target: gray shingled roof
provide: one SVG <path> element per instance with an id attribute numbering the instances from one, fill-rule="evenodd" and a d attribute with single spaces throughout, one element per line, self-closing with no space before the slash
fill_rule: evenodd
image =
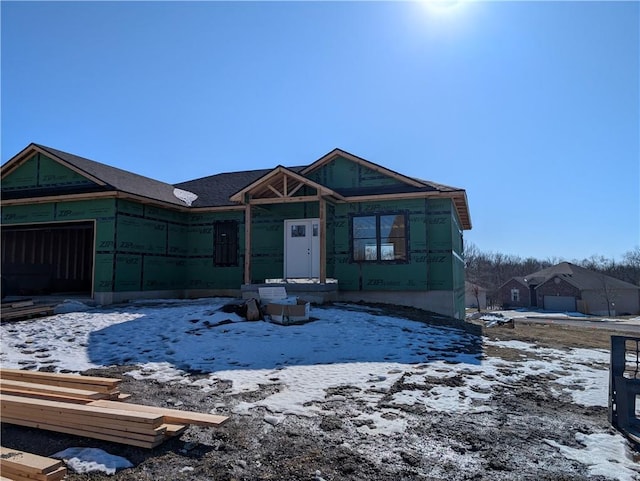
<path id="1" fill-rule="evenodd" d="M 530 283 L 535 279 L 537 286 L 555 277 L 560 277 L 581 290 L 597 290 L 603 288 L 603 281 L 606 281 L 607 288 L 616 289 L 640 289 L 639 287 L 632 284 L 573 264 L 568 262 L 563 262 L 558 264 L 534 273 L 526 277 L 527 282 Z"/>
<path id="2" fill-rule="evenodd" d="M 274 169 L 261 169 L 255 170 L 237 172 L 223 173 L 183 182 L 174 185 L 175 187 L 195 193 L 199 196 L 192 205 L 194 207 L 204 207 L 238 205 L 228 199 L 231 196 L 270 172 Z M 287 169 L 298 172 L 305 167 L 290 167 Z"/>
<path id="3" fill-rule="evenodd" d="M 174 186 L 170 184 L 165 183 L 104 164 L 55 149 L 39 144 L 33 144 L 53 156 L 59 158 L 73 166 L 80 171 L 88 174 L 103 181 L 116 190 L 170 203 L 182 206 L 187 205 L 174 195 Z"/>
<path id="4" fill-rule="evenodd" d="M 422 183 L 431 190 L 442 192 L 454 192 L 463 191 L 464 189 L 437 183 L 435 182 L 425 180 L 418 178 L 412 178 L 415 180 Z"/>
<path id="5" fill-rule="evenodd" d="M 229 200 L 231 196 L 270 172 L 273 169 L 263 169 L 217 174 L 179 183 L 172 185 L 59 150 L 39 144 L 32 144 L 72 165 L 77 169 L 103 181 L 115 190 L 129 193 L 182 206 L 187 204 L 174 195 L 175 188 L 194 193 L 199 197 L 190 205 L 196 207 L 212 207 L 237 205 Z M 461 189 L 415 178 L 419 182 L 425 187 L 419 187 L 408 185 L 396 185 L 372 187 L 335 189 L 337 193 L 346 196 L 354 196 L 437 191 L 444 192 L 464 191 Z M 297 166 L 287 168 L 298 173 L 308 166 Z"/>

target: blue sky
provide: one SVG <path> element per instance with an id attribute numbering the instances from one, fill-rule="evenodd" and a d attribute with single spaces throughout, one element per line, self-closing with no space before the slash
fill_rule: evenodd
<path id="1" fill-rule="evenodd" d="M 308 164 L 337 147 L 407 175 L 464 188 L 468 196 L 473 227 L 464 237 L 482 250 L 538 258 L 581 259 L 596 254 L 617 258 L 640 244 L 640 2 L 468 2 L 437 8 L 416 2 L 1 2 L 1 148 L 3 164 L 32 141 L 172 183 L 228 171 Z"/>

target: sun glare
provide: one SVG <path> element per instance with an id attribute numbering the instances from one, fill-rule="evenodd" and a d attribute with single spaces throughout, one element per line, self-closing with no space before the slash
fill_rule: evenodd
<path id="1" fill-rule="evenodd" d="M 464 3 L 468 3 L 470 0 L 420 0 L 420 1 L 428 11 L 437 14 L 451 14 L 458 10 Z"/>

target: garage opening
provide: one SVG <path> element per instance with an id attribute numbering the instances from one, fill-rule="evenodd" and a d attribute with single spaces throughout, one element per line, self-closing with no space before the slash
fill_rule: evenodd
<path id="1" fill-rule="evenodd" d="M 1 234 L 1 260 L 2 296 L 11 295 L 23 296 L 57 294 L 91 295 L 92 290 L 94 239 L 94 221 L 11 226 L 3 226 Z"/>
<path id="2" fill-rule="evenodd" d="M 576 298 L 571 296 L 544 296 L 544 309 L 548 311 L 567 312 L 576 312 Z"/>

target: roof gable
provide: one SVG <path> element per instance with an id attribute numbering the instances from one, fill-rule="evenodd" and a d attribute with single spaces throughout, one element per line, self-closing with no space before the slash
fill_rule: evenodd
<path id="1" fill-rule="evenodd" d="M 317 182 L 330 188 L 349 200 L 367 200 L 373 197 L 388 196 L 446 197 L 451 199 L 463 229 L 471 229 L 471 223 L 466 192 L 462 189 L 406 176 L 340 149 L 336 148 L 302 170 L 301 174 Z"/>
<path id="2" fill-rule="evenodd" d="M 35 152 L 2 175 L 2 192 L 5 194 L 19 190 L 40 191 L 52 190 L 58 188 L 88 187 L 90 186 L 99 187 L 97 183 L 75 171 L 59 163 L 47 156 L 39 152 Z"/>
<path id="3" fill-rule="evenodd" d="M 55 171 L 64 178 L 83 179 L 90 182 L 94 189 L 104 191 L 116 191 L 180 206 L 190 205 L 189 203 L 176 196 L 176 192 L 182 198 L 186 197 L 181 193 L 176 191 L 174 186 L 152 179 L 72 154 L 38 144 L 31 144 L 2 166 L 2 179 L 8 178 L 35 155 L 40 153 L 39 158 L 46 158 L 55 178 Z M 73 172 L 74 176 L 68 173 Z"/>
<path id="4" fill-rule="evenodd" d="M 301 174 L 331 188 L 336 190 L 365 188 L 376 188 L 394 186 L 421 188 L 426 187 L 423 183 L 415 179 L 408 177 L 339 149 L 335 149 L 302 170 Z"/>

